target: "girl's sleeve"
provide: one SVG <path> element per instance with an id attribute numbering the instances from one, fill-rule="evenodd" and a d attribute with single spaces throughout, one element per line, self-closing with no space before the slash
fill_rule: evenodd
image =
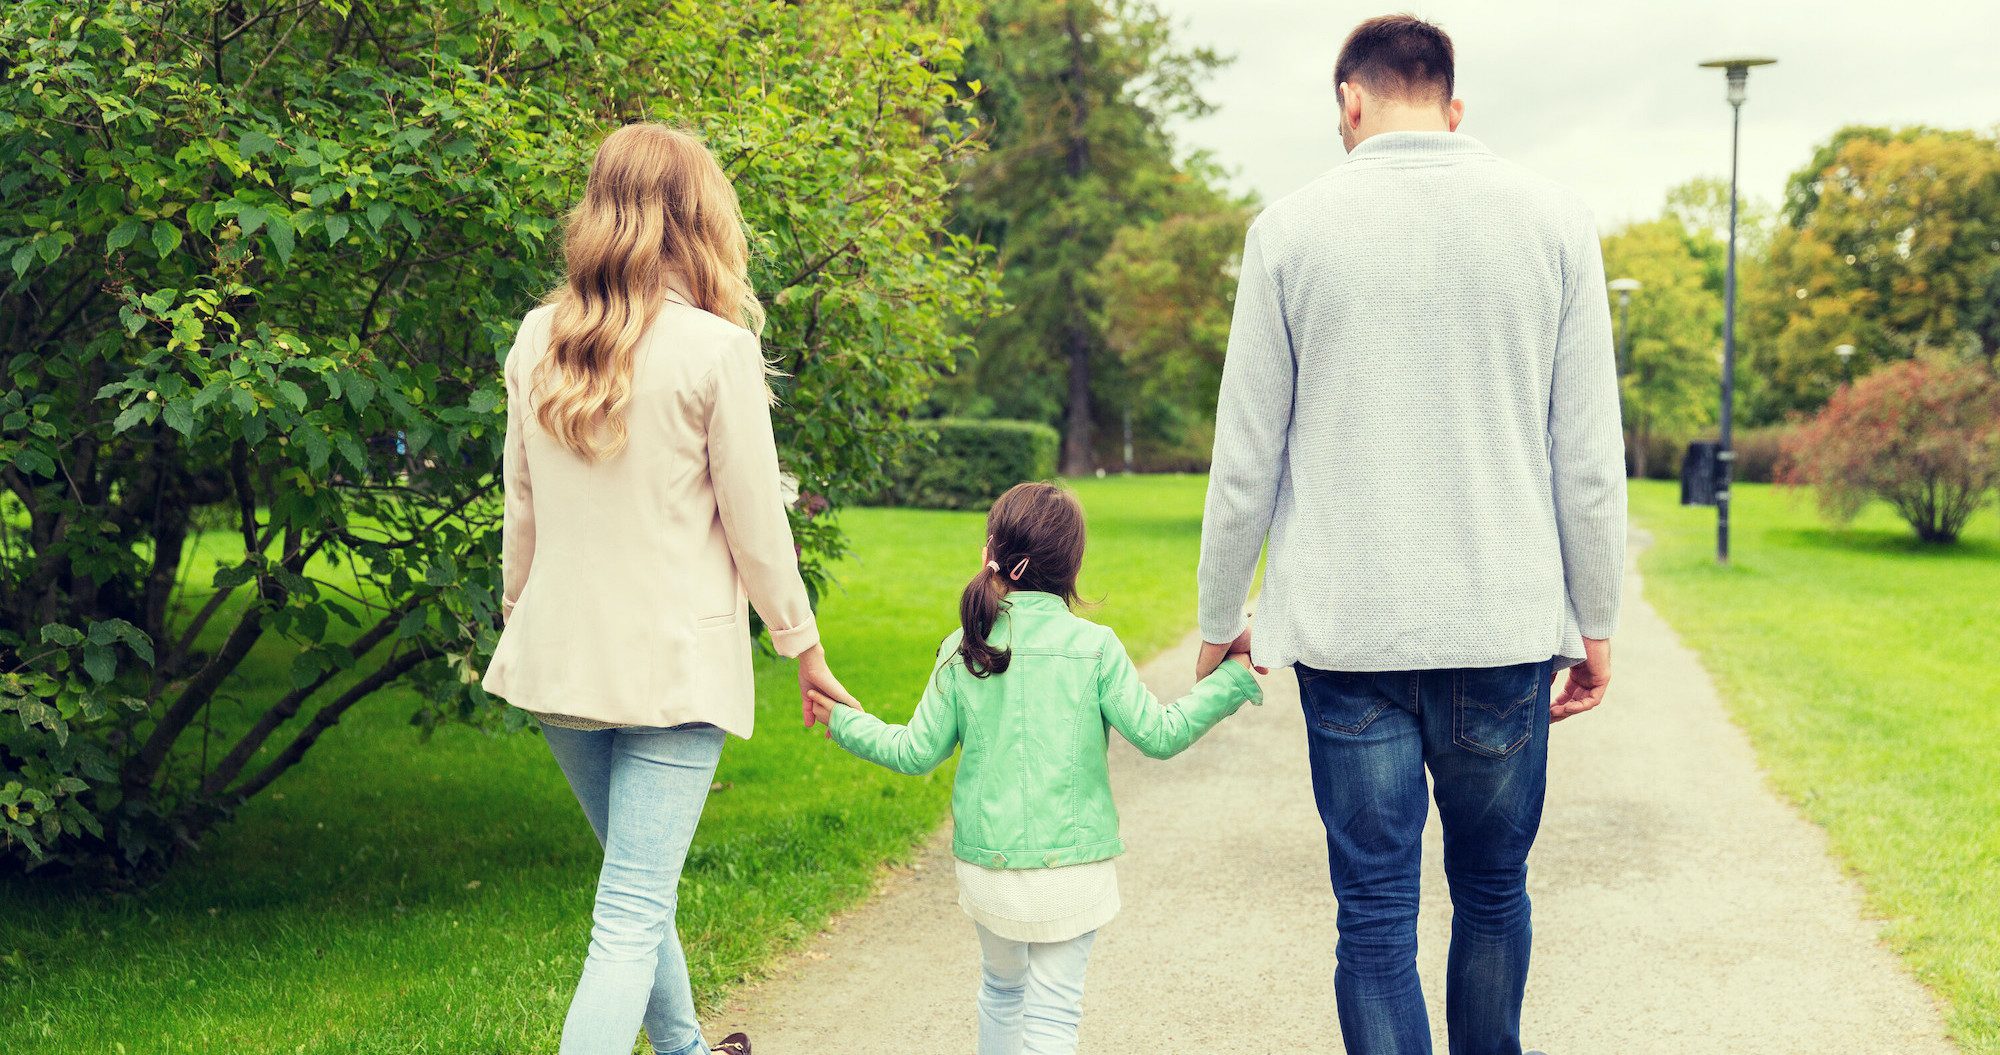
<path id="1" fill-rule="evenodd" d="M 952 673 L 947 661 L 956 648 L 949 639 L 941 651 L 921 700 L 907 725 L 889 725 L 876 717 L 851 707 L 835 706 L 829 724 L 835 743 L 858 757 L 904 774 L 919 775 L 933 770 L 952 754 L 959 742 L 961 733 L 956 695 L 951 688 Z"/>
<path id="2" fill-rule="evenodd" d="M 715 371 L 708 437 L 710 475 L 727 541 L 745 592 L 770 632 L 773 647 L 781 656 L 796 657 L 820 642 L 808 594 L 798 570 L 797 555 L 783 499 L 770 413 L 770 393 L 756 336 L 744 330 L 739 347 L 727 349 Z"/>
<path id="3" fill-rule="evenodd" d="M 524 322 L 503 365 L 503 376 L 506 395 L 506 427 L 503 452 L 502 609 L 503 620 L 510 615 L 526 584 L 534 556 L 536 534 L 526 444 L 525 415 L 528 408 L 524 397 L 526 384 L 517 377 L 522 357 L 520 353 L 527 336 L 528 324 Z"/>
<path id="4" fill-rule="evenodd" d="M 1183 751 L 1217 723 L 1237 711 L 1245 702 L 1262 703 L 1261 689 L 1248 669 L 1234 661 L 1226 661 L 1185 696 L 1171 705 L 1162 705 L 1144 684 L 1139 672 L 1116 635 L 1108 634 L 1099 669 L 1099 702 L 1105 720 L 1145 755 L 1158 759 L 1169 758 Z"/>

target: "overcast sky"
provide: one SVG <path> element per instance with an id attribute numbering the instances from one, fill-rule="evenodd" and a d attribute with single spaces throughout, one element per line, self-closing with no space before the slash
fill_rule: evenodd
<path id="1" fill-rule="evenodd" d="M 1657 214 L 1667 188 L 1693 177 L 1728 175 L 1729 114 L 1721 71 L 1696 68 L 1705 59 L 1750 54 L 1775 56 L 1778 65 L 1752 70 L 1743 117 L 1742 184 L 1745 193 L 1775 203 L 1787 175 L 1809 159 L 1813 146 L 1844 124 L 1913 124 L 1990 129 L 2000 122 L 2000 0 L 1901 0 L 1866 3 L 1847 0 L 1460 0 L 1407 4 L 1313 0 L 1158 0 L 1180 23 L 1181 39 L 1236 57 L 1206 88 L 1217 112 L 1184 127 L 1187 145 L 1211 150 L 1243 185 L 1271 201 L 1309 181 L 1341 159 L 1329 74 L 1340 43 L 1355 22 L 1402 9 L 1439 23 L 1453 38 L 1457 53 L 1457 93 L 1467 104 L 1462 129 L 1506 157 L 1576 188 L 1590 201 L 1602 227 Z"/>

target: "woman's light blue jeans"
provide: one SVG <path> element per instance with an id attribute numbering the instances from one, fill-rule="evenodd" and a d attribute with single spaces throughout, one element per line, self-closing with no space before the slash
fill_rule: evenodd
<path id="1" fill-rule="evenodd" d="M 1095 930 L 1065 942 L 1037 943 L 1008 940 L 975 923 L 982 948 L 982 984 L 978 998 L 979 1020 L 978 1055 L 1071 1055 L 1076 1049 L 1085 974 Z"/>
<path id="2" fill-rule="evenodd" d="M 722 749 L 726 734 L 711 726 L 577 730 L 543 725 L 544 736 L 604 850 L 587 959 L 563 1028 L 559 1055 L 629 1055 L 642 1021 L 654 1050 L 662 1055 L 708 1055 L 695 1014 L 684 956 L 675 927 L 678 882 Z"/>

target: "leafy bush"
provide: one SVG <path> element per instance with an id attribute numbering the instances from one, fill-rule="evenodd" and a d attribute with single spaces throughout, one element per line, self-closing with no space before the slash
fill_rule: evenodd
<path id="1" fill-rule="evenodd" d="M 23 868 L 53 861 L 136 873 L 162 864 L 292 767 L 347 710 L 394 682 L 412 681 L 426 702 L 416 721 L 519 722 L 476 684 L 498 632 L 495 473 L 504 418 L 498 364 L 518 319 L 557 278 L 550 241 L 604 130 L 640 116 L 690 123 L 704 131 L 742 192 L 771 319 L 765 347 L 785 373 L 776 423 L 788 470 L 837 505 L 877 488 L 912 407 L 961 347 L 959 319 L 980 312 L 989 292 L 976 247 L 944 230 L 951 181 L 977 145 L 955 82 L 962 44 L 897 4 L 611 1 L 587 6 L 372 0 L 371 4 L 142 0 L 82 7 L 62 0 L 16 0 L 0 19 L 0 315 L 7 333 L 0 383 L 0 862 Z M 797 522 L 809 573 L 840 548 L 833 517 Z M 965 17 L 947 2 L 926 7 L 930 20 Z M 272 660 L 289 664 L 289 679 L 257 676 Z"/>
<path id="2" fill-rule="evenodd" d="M 878 496 L 882 504 L 941 509 L 985 509 L 995 498 L 1017 483 L 1050 479 L 1055 475 L 1061 436 L 1052 428 L 1042 423 L 998 420 L 941 419 L 928 423 L 935 432 L 935 443 L 927 447 L 912 447 L 898 462 L 889 485 Z"/>
<path id="3" fill-rule="evenodd" d="M 1816 417 L 1799 429 L 1784 445 L 1786 482 L 1814 484 L 1823 512 L 1841 522 L 1851 519 L 1866 502 L 1877 497 L 1891 504 L 1924 542 L 1951 542 L 2000 479 L 2000 383 L 1985 364 L 1922 358 L 1890 365 L 1839 391 Z"/>

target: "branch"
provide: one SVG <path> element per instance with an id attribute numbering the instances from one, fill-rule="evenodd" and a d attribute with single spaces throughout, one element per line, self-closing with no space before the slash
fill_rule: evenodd
<path id="1" fill-rule="evenodd" d="M 209 702 L 225 678 L 235 670 L 261 635 L 264 608 L 254 605 L 244 614 L 220 648 L 197 672 L 162 716 L 126 769 L 123 780 L 128 793 L 147 787 L 157 774 L 178 737 Z"/>
<path id="2" fill-rule="evenodd" d="M 205 797 L 219 794 L 240 774 L 263 744 L 274 732 L 298 713 L 305 702 L 342 671 L 336 668 L 323 672 L 307 686 L 294 688 L 269 708 L 252 728 L 241 737 L 228 754 L 204 780 L 200 790 Z M 418 598 L 414 595 L 401 606 L 387 615 L 348 645 L 349 656 L 356 661 L 361 660 L 395 630 L 403 615 L 415 607 Z"/>
<path id="3" fill-rule="evenodd" d="M 789 288 L 799 285 L 823 269 L 834 260 L 858 248 L 857 241 L 850 240 L 841 247 L 828 252 L 804 268 L 782 284 L 780 288 Z"/>
<path id="4" fill-rule="evenodd" d="M 325 731 L 335 725 L 352 705 L 407 673 L 430 657 L 421 651 L 412 651 L 396 657 L 316 712 L 308 724 L 275 758 L 252 777 L 229 792 L 229 797 L 239 803 L 253 797 L 298 762 Z"/>

